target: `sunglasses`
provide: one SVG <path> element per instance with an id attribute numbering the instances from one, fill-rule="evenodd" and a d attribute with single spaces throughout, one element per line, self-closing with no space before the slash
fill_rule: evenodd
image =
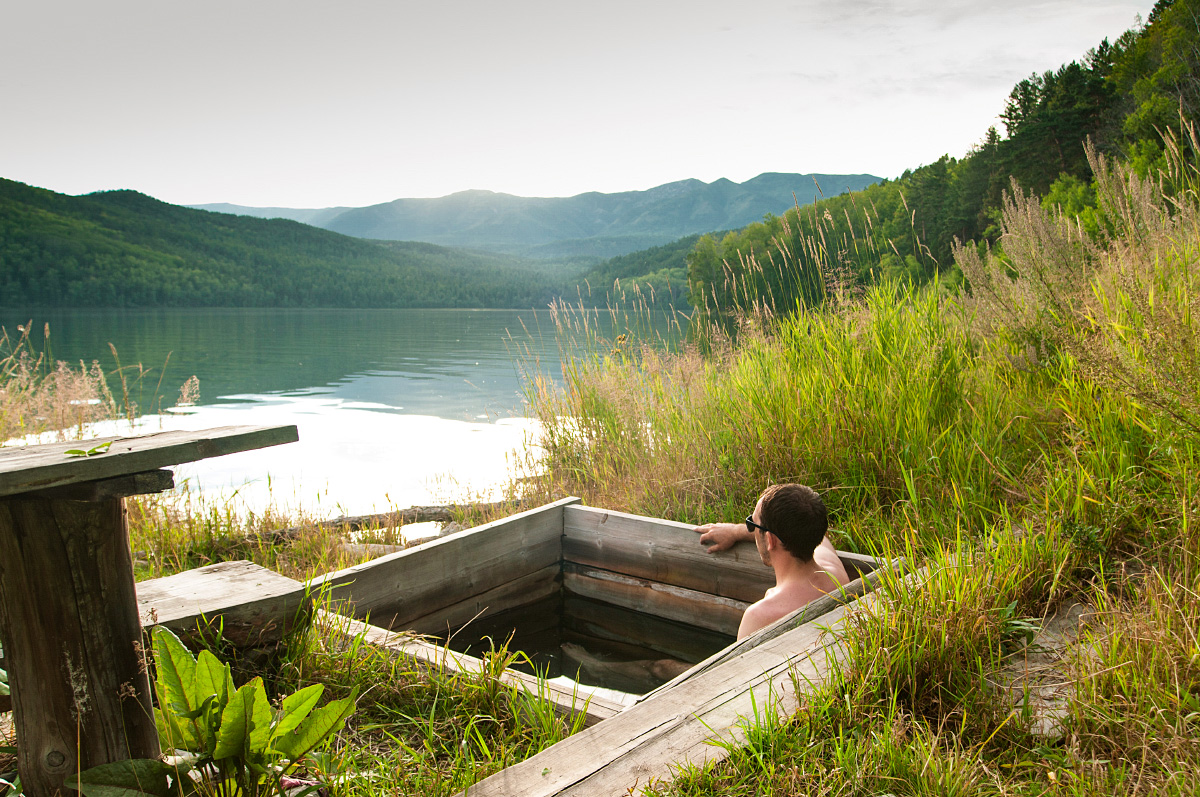
<path id="1" fill-rule="evenodd" d="M 745 518 L 745 524 L 748 532 L 752 533 L 756 529 L 766 533 L 771 533 L 769 529 L 757 523 L 752 520 L 752 515 L 750 515 Z"/>

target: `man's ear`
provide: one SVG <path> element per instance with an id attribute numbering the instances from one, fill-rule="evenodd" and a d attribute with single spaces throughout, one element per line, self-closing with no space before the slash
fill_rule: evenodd
<path id="1" fill-rule="evenodd" d="M 781 547 L 782 543 L 777 536 L 770 532 L 764 532 L 767 550 L 771 551 Z"/>

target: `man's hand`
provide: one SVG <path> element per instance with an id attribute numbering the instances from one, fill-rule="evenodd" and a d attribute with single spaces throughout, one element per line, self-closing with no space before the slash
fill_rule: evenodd
<path id="1" fill-rule="evenodd" d="M 727 523 L 713 523 L 695 527 L 695 531 L 701 535 L 700 543 L 706 546 L 709 553 L 726 550 L 734 546 L 739 541 L 752 539 L 752 535 L 743 524 Z"/>

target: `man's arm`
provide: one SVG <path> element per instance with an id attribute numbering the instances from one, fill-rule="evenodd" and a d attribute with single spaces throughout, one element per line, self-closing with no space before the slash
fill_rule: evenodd
<path id="1" fill-rule="evenodd" d="M 695 527 L 695 531 L 701 535 L 700 544 L 708 546 L 706 550 L 710 553 L 729 549 L 742 540 L 750 541 L 754 540 L 751 533 L 744 524 L 726 523 L 713 523 Z"/>

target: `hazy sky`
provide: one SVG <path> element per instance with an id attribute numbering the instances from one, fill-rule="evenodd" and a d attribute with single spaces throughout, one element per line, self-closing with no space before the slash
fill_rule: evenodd
<path id="1" fill-rule="evenodd" d="M 1152 8 L 1154 0 L 669 0 L 576 0 L 276 1 L 250 0 L 0 0 L 0 176 L 68 193 L 130 187 L 173 203 L 229 202 L 265 206 L 316 207 L 371 204 L 401 197 L 439 196 L 472 187 L 540 197 L 640 189 L 683 178 L 745 180 L 765 171 L 868 173 L 889 177 L 947 154 L 962 156 L 996 119 L 1015 81 L 1080 57 L 1104 37 L 1116 37 Z"/>

